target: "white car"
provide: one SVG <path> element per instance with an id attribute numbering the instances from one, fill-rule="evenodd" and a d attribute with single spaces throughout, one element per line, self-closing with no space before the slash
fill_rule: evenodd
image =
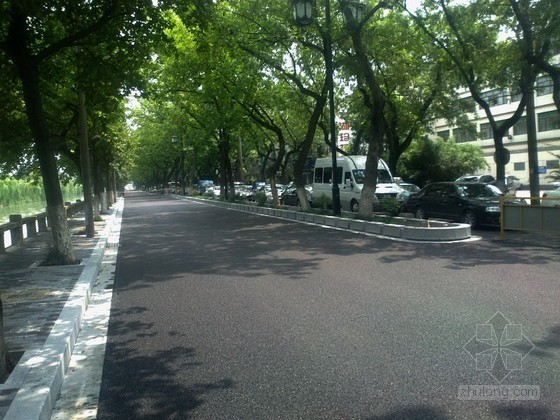
<path id="1" fill-rule="evenodd" d="M 496 179 L 491 175 L 489 174 L 485 174 L 483 175 L 471 175 L 463 176 L 455 180 L 455 182 L 477 182 L 485 184 L 495 183 Z"/>
<path id="2" fill-rule="evenodd" d="M 508 190 L 517 190 L 523 187 L 523 182 L 517 177 L 513 175 L 509 175 L 507 176 L 506 177 L 506 183 Z"/>
<path id="3" fill-rule="evenodd" d="M 560 206 L 560 187 L 556 188 L 556 189 L 543 193 L 541 202 L 541 206 Z"/>

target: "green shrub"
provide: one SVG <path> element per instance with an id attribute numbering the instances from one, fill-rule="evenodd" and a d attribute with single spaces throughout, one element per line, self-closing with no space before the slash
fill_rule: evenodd
<path id="1" fill-rule="evenodd" d="M 385 197 L 380 200 L 380 206 L 382 211 L 394 216 L 398 214 L 400 209 L 400 203 L 396 198 L 392 197 L 388 196 L 390 197 Z"/>
<path id="2" fill-rule="evenodd" d="M 259 206 L 264 206 L 267 202 L 267 198 L 266 193 L 262 192 L 258 192 L 255 196 L 256 201 Z"/>
<path id="3" fill-rule="evenodd" d="M 333 208 L 332 207 L 332 198 L 325 195 L 321 195 L 321 196 L 314 198 L 312 204 L 313 207 L 320 208 L 324 210 Z"/>

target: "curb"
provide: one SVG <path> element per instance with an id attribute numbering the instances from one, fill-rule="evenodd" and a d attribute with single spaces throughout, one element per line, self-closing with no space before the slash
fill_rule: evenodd
<path id="1" fill-rule="evenodd" d="M 101 266 L 104 252 L 109 240 L 110 234 L 116 220 L 122 215 L 123 201 L 121 197 L 117 202 L 96 245 L 86 263 L 84 268 L 59 316 L 41 349 L 24 354 L 7 380 L 5 386 L 19 389 L 3 419 L 8 420 L 19 420 L 50 419 L 57 397 L 60 391 L 81 326 L 83 316 L 90 300 L 91 292 Z"/>
<path id="2" fill-rule="evenodd" d="M 219 201 L 205 200 L 190 197 L 178 196 L 173 196 L 174 198 L 234 210 L 291 220 L 298 222 L 325 226 L 330 228 L 371 235 L 393 240 L 420 243 L 445 243 L 469 241 L 474 240 L 471 235 L 471 228 L 468 224 L 456 223 L 442 223 L 435 221 L 430 222 L 427 227 L 417 226 L 409 226 L 391 223 L 342 218 L 333 216 L 319 215 L 288 210 Z"/>

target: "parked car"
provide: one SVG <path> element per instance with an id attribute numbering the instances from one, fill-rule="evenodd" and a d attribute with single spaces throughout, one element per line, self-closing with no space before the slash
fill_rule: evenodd
<path id="1" fill-rule="evenodd" d="M 499 194 L 496 189 L 479 182 L 439 182 L 430 184 L 417 193 L 410 194 L 404 204 L 405 211 L 412 213 L 419 219 L 432 218 L 440 218 L 463 222 L 474 227 L 480 225 L 500 225 L 500 219 Z M 526 204 L 524 200 L 511 198 L 507 203 Z"/>
<path id="2" fill-rule="evenodd" d="M 545 198 L 545 200 L 541 200 L 541 205 L 544 206 L 560 206 L 560 187 L 556 188 L 556 189 L 543 193 L 542 198 Z"/>
<path id="3" fill-rule="evenodd" d="M 496 180 L 493 175 L 487 174 L 483 174 L 485 175 L 471 175 L 463 176 L 455 180 L 455 182 L 476 182 L 486 184 L 495 184 Z"/>
<path id="4" fill-rule="evenodd" d="M 199 194 L 204 194 L 208 191 L 213 191 L 214 182 L 211 180 L 199 180 L 197 183 L 196 188 Z"/>
<path id="5" fill-rule="evenodd" d="M 251 185 L 239 184 L 235 184 L 235 194 L 236 198 L 240 199 L 244 199 L 248 200 L 252 195 L 253 191 Z"/>
<path id="6" fill-rule="evenodd" d="M 253 191 L 259 191 L 259 190 L 267 185 L 270 185 L 265 181 L 254 181 L 251 185 Z"/>
<path id="7" fill-rule="evenodd" d="M 401 182 L 397 185 L 402 188 L 402 191 L 398 193 L 396 199 L 400 202 L 404 202 L 406 199 L 411 193 L 415 193 L 420 191 L 420 189 L 417 185 L 410 183 Z"/>
<path id="8" fill-rule="evenodd" d="M 508 190 L 517 190 L 523 187 L 523 184 L 521 180 L 517 177 L 513 175 L 510 175 L 506 176 L 506 185 Z"/>
<path id="9" fill-rule="evenodd" d="M 256 190 L 254 187 L 253 187 L 249 196 L 248 195 L 248 200 L 253 202 L 257 201 L 258 195 L 259 194 L 265 194 L 266 198 L 266 202 L 270 204 L 271 203 L 273 202 L 272 191 L 272 187 L 268 184 L 263 184 L 265 185 L 257 186 Z"/>
<path id="10" fill-rule="evenodd" d="M 280 202 L 282 205 L 295 206 L 300 206 L 301 204 L 299 198 L 297 194 L 297 190 L 295 186 L 290 186 L 283 191 L 280 196 Z M 312 186 L 305 186 L 307 194 L 307 198 L 310 203 L 312 202 Z"/>

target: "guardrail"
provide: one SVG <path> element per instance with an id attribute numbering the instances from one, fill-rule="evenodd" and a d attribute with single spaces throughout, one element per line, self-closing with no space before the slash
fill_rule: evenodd
<path id="1" fill-rule="evenodd" d="M 542 205 L 520 205 L 506 202 L 512 197 L 500 197 L 501 219 L 501 234 L 503 235 L 505 230 L 512 230 L 527 231 L 549 233 L 560 233 L 560 200 L 557 198 L 549 198 L 531 197 L 527 198 L 527 202 L 540 202 Z M 548 205 L 549 202 L 553 202 L 553 205 Z"/>
<path id="2" fill-rule="evenodd" d="M 10 246 L 21 246 L 27 238 L 34 237 L 39 233 L 48 231 L 48 219 L 46 211 L 30 216 L 23 216 L 19 214 L 10 215 L 8 223 L 0 225 L 0 253 L 5 253 Z M 68 218 L 73 217 L 78 213 L 82 212 L 84 204 L 80 199 L 74 203 L 66 202 L 65 204 L 66 214 Z"/>

